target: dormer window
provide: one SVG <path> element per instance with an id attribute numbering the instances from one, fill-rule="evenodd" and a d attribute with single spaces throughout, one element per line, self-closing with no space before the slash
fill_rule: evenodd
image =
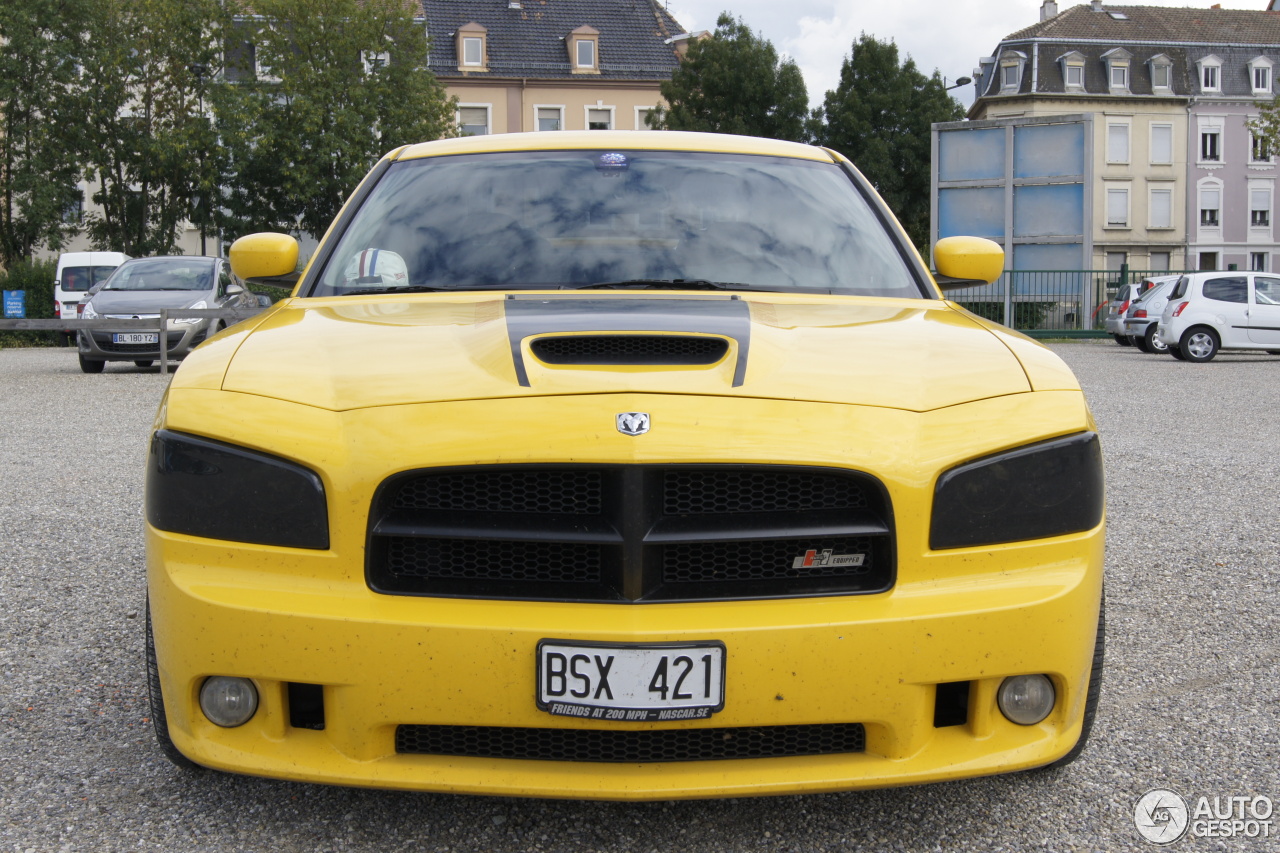
<path id="1" fill-rule="evenodd" d="M 388 66 L 390 62 L 390 53 L 385 51 L 380 52 L 376 51 L 361 51 L 362 64 L 366 75 L 375 73 L 379 70 Z"/>
<path id="2" fill-rule="evenodd" d="M 1061 56 L 1058 60 L 1062 68 L 1065 91 L 1084 91 L 1084 75 L 1085 57 L 1079 52 L 1073 51 Z"/>
<path id="3" fill-rule="evenodd" d="M 1116 48 L 1106 52 L 1101 56 L 1107 67 L 1107 76 L 1109 89 L 1112 94 L 1129 92 L 1130 80 L 1130 67 L 1132 54 L 1122 48 Z"/>
<path id="4" fill-rule="evenodd" d="M 456 34 L 456 45 L 458 60 L 458 71 L 487 71 L 487 29 L 476 22 L 471 22 L 459 28 Z"/>
<path id="5" fill-rule="evenodd" d="M 1020 90 L 1023 71 L 1027 58 L 1025 54 L 1017 51 L 1005 51 L 1000 58 L 1000 90 L 1002 94 L 1015 93 Z"/>
<path id="6" fill-rule="evenodd" d="M 1172 90 L 1172 60 L 1164 54 L 1159 54 L 1148 61 L 1150 71 L 1153 94 L 1170 94 Z"/>
<path id="7" fill-rule="evenodd" d="M 599 31 L 591 26 L 584 25 L 572 31 L 566 41 L 573 73 L 578 74 L 599 74 Z"/>
<path id="8" fill-rule="evenodd" d="M 1248 62 L 1252 90 L 1252 94 L 1260 96 L 1270 96 L 1272 92 L 1273 78 L 1273 62 L 1265 57 L 1260 56 Z"/>
<path id="9" fill-rule="evenodd" d="M 1199 74 L 1200 87 L 1202 92 L 1221 92 L 1221 59 L 1212 55 L 1203 58 L 1196 63 Z"/>

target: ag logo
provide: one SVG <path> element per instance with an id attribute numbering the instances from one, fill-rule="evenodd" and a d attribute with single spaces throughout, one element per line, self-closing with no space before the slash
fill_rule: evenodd
<path id="1" fill-rule="evenodd" d="M 1189 813 L 1186 803 L 1180 795 L 1166 789 L 1155 789 L 1142 796 L 1135 805 L 1134 821 L 1138 830 L 1146 840 L 1156 844 L 1168 844 L 1178 840 L 1186 833 L 1189 821 Z"/>
<path id="2" fill-rule="evenodd" d="M 648 432 L 650 428 L 650 417 L 648 413 L 640 412 L 624 412 L 616 415 L 616 424 L 618 431 L 626 435 L 637 436 Z"/>

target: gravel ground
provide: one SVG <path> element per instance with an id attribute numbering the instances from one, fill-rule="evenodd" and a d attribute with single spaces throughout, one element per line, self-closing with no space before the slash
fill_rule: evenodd
<path id="1" fill-rule="evenodd" d="M 789 798 L 641 804 L 589 803 L 425 795 L 320 787 L 212 773 L 186 773 L 169 765 L 153 745 L 146 701 L 142 646 L 144 579 L 140 500 L 148 426 L 168 377 L 112 363 L 101 376 L 82 375 L 71 349 L 0 350 L 0 519 L 8 543 L 0 559 L 0 850 L 575 851 L 1100 850 L 1150 849 L 1133 828 L 1133 804 L 1149 788 L 1169 788 L 1187 797 L 1265 796 L 1280 802 L 1280 523 L 1280 455 L 1273 451 L 1280 433 L 1280 357 L 1227 353 L 1207 365 L 1186 364 L 1098 341 L 1053 345 L 1077 373 L 1090 396 L 1104 439 L 1109 482 L 1107 675 L 1092 741 L 1078 763 L 1061 771 L 1007 776 L 905 789 Z M 1177 849 L 1280 850 L 1279 807 L 1268 839 L 1183 838 Z"/>

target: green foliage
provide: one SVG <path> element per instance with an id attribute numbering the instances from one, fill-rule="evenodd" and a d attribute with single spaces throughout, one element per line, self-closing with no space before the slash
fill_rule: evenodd
<path id="1" fill-rule="evenodd" d="M 963 119 L 965 113 L 959 103 L 951 97 L 937 71 L 929 78 L 920 73 L 911 58 L 901 63 L 896 45 L 864 34 L 852 46 L 851 55 L 844 60 L 837 89 L 826 93 L 824 104 L 813 120 L 814 134 L 819 142 L 847 156 L 879 191 L 923 256 L 928 257 L 930 202 L 931 123 Z"/>
<path id="2" fill-rule="evenodd" d="M 1014 301 L 1013 306 L 1013 329 L 1030 330 L 1040 328 L 1049 312 L 1058 304 L 1053 301 Z M 983 301 L 981 302 L 959 302 L 961 306 L 972 313 L 989 320 L 999 323 L 1004 323 L 1004 303 L 996 301 Z"/>
<path id="3" fill-rule="evenodd" d="M 771 43 L 726 12 L 720 15 L 715 32 L 710 38 L 694 41 L 670 81 L 662 83 L 661 93 L 668 106 L 654 110 L 649 116 L 649 125 L 655 128 L 750 135 L 796 141 L 807 141 L 808 95 L 798 66 L 790 59 L 781 60 Z"/>
<path id="4" fill-rule="evenodd" d="M 51 319 L 55 318 L 53 297 L 56 260 L 48 260 L 39 262 L 23 261 L 14 264 L 5 271 L 0 271 L 0 290 L 25 290 L 25 301 L 26 317 L 30 319 Z M 0 332 L 0 348 L 19 346 L 52 345 L 58 342 L 60 335 L 56 332 L 36 331 L 19 331 L 15 332 Z"/>
<path id="5" fill-rule="evenodd" d="M 0 4 L 0 265 L 10 265 L 29 257 L 36 246 L 43 243 L 56 250 L 73 234 L 76 225 L 64 221 L 64 212 L 78 197 L 77 182 L 83 123 L 64 93 L 79 82 L 75 64 L 87 18 L 82 0 L 3 0 Z"/>
<path id="6" fill-rule="evenodd" d="M 260 230 L 324 232 L 358 182 L 382 155 L 400 145 L 438 138 L 455 132 L 455 104 L 426 66 L 427 40 L 423 26 L 413 20 L 413 6 L 397 0 L 255 0 L 251 6 L 257 17 L 242 23 L 234 38 L 254 44 L 258 65 L 276 79 L 220 84 L 212 94 L 227 161 L 224 228 L 233 236 Z M 361 55 L 390 54 L 388 63 L 367 71 Z"/>

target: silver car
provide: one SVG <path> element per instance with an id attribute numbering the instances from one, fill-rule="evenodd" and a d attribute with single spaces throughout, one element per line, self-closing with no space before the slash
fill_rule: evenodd
<path id="1" fill-rule="evenodd" d="M 158 319 L 161 310 L 234 308 L 251 309 L 259 305 L 258 298 L 232 273 L 228 262 L 222 258 L 195 256 L 169 256 L 131 259 L 120 265 L 111 276 L 90 291 L 83 304 L 81 319 Z M 101 373 L 107 361 L 132 361 L 140 367 L 149 367 L 160 357 L 160 332 L 143 329 L 94 329 L 79 331 L 77 335 L 80 368 L 86 373 Z M 227 324 L 219 318 L 171 319 L 168 324 L 168 358 L 177 359 Z"/>
<path id="2" fill-rule="evenodd" d="M 1122 322 L 1122 332 L 1130 337 L 1133 344 L 1142 352 L 1162 354 L 1167 353 L 1167 346 L 1156 337 L 1159 321 L 1171 291 L 1180 276 L 1172 275 L 1149 279 L 1142 283 L 1148 287 L 1129 306 L 1124 315 Z"/>
<path id="3" fill-rule="evenodd" d="M 1123 317 L 1130 305 L 1140 294 L 1142 290 L 1142 284 L 1119 284 L 1115 297 L 1108 304 L 1104 324 L 1104 328 L 1107 333 L 1112 335 L 1117 343 L 1123 346 L 1128 346 L 1133 343 L 1123 329 Z"/>

